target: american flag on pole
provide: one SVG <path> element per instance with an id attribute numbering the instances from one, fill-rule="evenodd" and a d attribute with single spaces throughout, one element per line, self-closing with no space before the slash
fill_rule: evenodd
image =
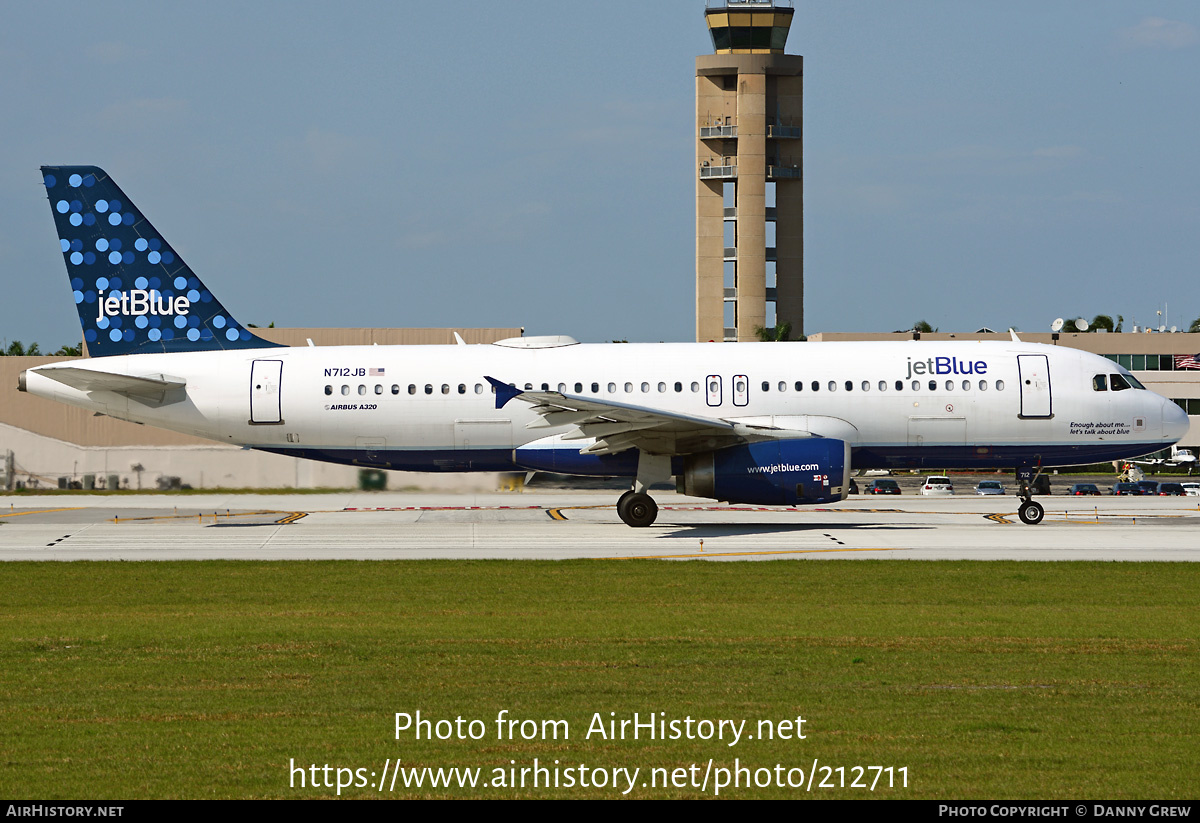
<path id="1" fill-rule="evenodd" d="M 381 377 L 385 376 L 385 368 L 369 368 L 369 376 L 374 377 Z"/>
<path id="2" fill-rule="evenodd" d="M 1175 367 L 1177 370 L 1188 369 L 1200 369 L 1200 363 L 1197 358 L 1200 358 L 1200 354 L 1194 354 L 1192 355 L 1177 355 L 1174 357 Z"/>

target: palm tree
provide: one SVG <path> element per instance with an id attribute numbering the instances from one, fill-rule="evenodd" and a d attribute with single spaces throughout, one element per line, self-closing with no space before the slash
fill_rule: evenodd
<path id="1" fill-rule="evenodd" d="M 42 354 L 37 343 L 32 344 L 27 348 L 19 341 L 14 340 L 6 349 L 0 349 L 0 355 L 7 356 L 37 356 Z"/>
<path id="2" fill-rule="evenodd" d="M 781 342 L 788 341 L 791 333 L 791 326 L 790 322 L 785 322 L 775 327 L 769 327 L 755 326 L 755 333 L 759 340 L 763 342 Z"/>

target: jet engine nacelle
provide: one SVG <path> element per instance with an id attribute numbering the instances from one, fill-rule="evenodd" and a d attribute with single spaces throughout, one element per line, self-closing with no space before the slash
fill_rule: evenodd
<path id="1" fill-rule="evenodd" d="M 836 502 L 846 498 L 849 486 L 850 448 L 846 441 L 832 438 L 805 438 L 765 441 L 687 456 L 683 459 L 683 471 L 677 478 L 680 493 L 734 503 L 776 505 L 819 504 Z"/>

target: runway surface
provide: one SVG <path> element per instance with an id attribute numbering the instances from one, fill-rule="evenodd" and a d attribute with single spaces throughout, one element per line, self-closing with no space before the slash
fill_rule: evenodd
<path id="1" fill-rule="evenodd" d="M 615 512 L 615 492 L 547 491 L 479 494 L 356 492 L 317 495 L 95 496 L 0 497 L 0 560 L 395 559 L 461 558 L 522 559 L 619 558 L 741 560 L 859 558 L 916 559 L 1111 560 L 1200 561 L 1200 498 L 1040 497 L 1048 513 L 1040 526 L 1025 526 L 1016 518 L 1017 498 L 854 497 L 836 506 L 796 509 L 721 505 L 668 492 L 654 493 L 661 510 L 655 526 L 635 530 L 621 523 Z"/>

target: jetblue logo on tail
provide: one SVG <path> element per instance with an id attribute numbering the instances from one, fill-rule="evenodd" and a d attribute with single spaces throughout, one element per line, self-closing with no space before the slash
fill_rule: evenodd
<path id="1" fill-rule="evenodd" d="M 262 340 L 238 324 L 111 179 L 99 167 L 42 167 L 43 176 L 89 353 L 96 356 L 162 351 L 271 347 L 277 345 Z"/>

